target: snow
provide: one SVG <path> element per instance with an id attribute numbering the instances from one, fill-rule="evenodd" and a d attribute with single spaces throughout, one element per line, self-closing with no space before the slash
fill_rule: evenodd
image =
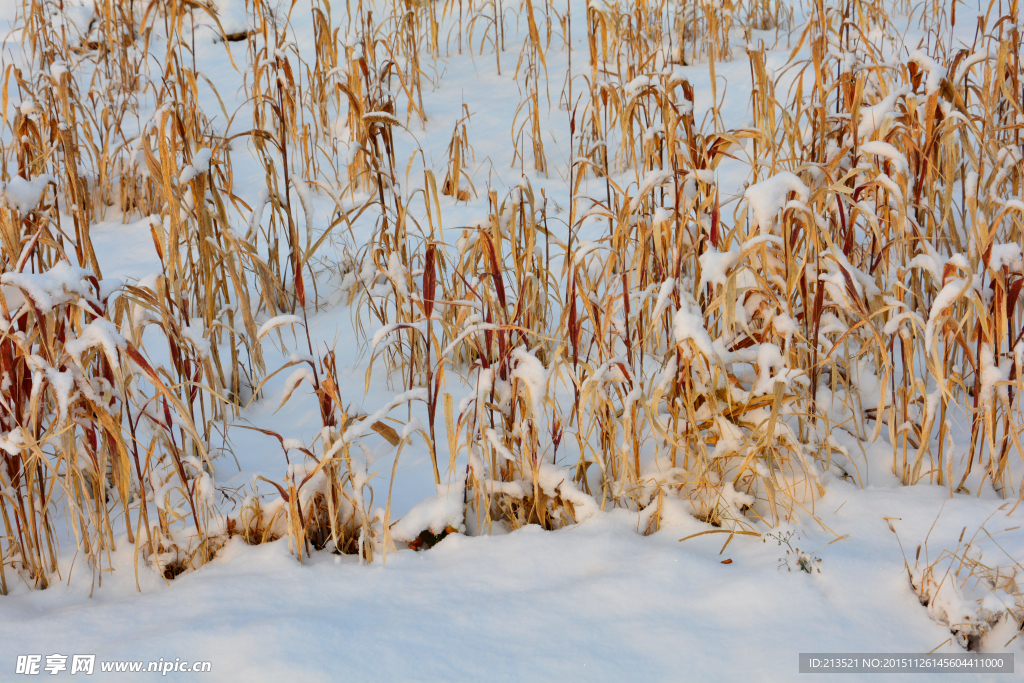
<path id="1" fill-rule="evenodd" d="M 181 331 L 183 337 L 189 341 L 194 347 L 199 357 L 205 359 L 211 358 L 211 346 L 210 342 L 205 335 L 204 324 L 202 320 L 196 320 L 192 325 L 184 326 Z"/>
<path id="2" fill-rule="evenodd" d="M 94 15 L 93 8 L 83 0 L 69 0 L 66 5 L 63 4 L 59 6 L 50 5 L 47 9 L 50 15 L 50 25 L 57 34 L 61 33 L 65 29 L 70 44 L 75 45 L 79 44 L 89 35 Z"/>
<path id="3" fill-rule="evenodd" d="M 35 177 L 27 180 L 19 176 L 13 178 L 5 184 L 0 183 L 0 188 L 7 203 L 17 209 L 20 214 L 25 215 L 36 209 L 49 183 L 56 182 L 50 175 Z"/>
<path id="4" fill-rule="evenodd" d="M 423 500 L 415 505 L 397 522 L 391 528 L 391 536 L 395 541 L 409 543 L 415 541 L 424 530 L 436 535 L 442 534 L 449 527 L 458 531 L 465 531 L 463 520 L 465 485 L 461 481 L 451 484 L 441 484 L 437 486 L 437 496 Z"/>
<path id="5" fill-rule="evenodd" d="M 261 339 L 272 330 L 285 325 L 302 325 L 302 319 L 295 315 L 287 314 L 273 317 L 262 324 L 257 333 L 257 339 Z"/>
<path id="6" fill-rule="evenodd" d="M 861 153 L 869 155 L 874 155 L 886 158 L 892 163 L 897 173 L 906 174 L 909 169 L 909 165 L 905 156 L 889 143 L 878 141 L 870 141 L 861 144 Z"/>
<path id="7" fill-rule="evenodd" d="M 389 402 L 365 419 L 356 422 L 342 434 L 341 441 L 345 443 L 350 443 L 370 429 L 374 423 L 382 419 L 396 406 L 415 400 L 426 401 L 428 393 L 426 389 L 419 388 L 404 392 L 392 398 Z"/>
<path id="8" fill-rule="evenodd" d="M 916 63 L 920 68 L 926 72 L 926 89 L 928 96 L 938 91 L 942 79 L 944 75 L 942 68 L 934 59 L 925 53 L 919 50 L 915 50 L 909 54 L 908 63 Z"/>
<path id="9" fill-rule="evenodd" d="M 703 289 L 705 285 L 710 284 L 725 286 L 728 280 L 729 272 L 739 260 L 742 254 L 740 250 L 736 248 L 724 253 L 713 247 L 709 247 L 707 251 L 699 257 L 701 268 L 701 278 L 698 289 Z"/>
<path id="10" fill-rule="evenodd" d="M 577 522 L 582 522 L 594 516 L 600 511 L 600 507 L 593 497 L 580 491 L 568 477 L 566 471 L 543 461 L 539 466 L 537 476 L 539 485 L 548 496 L 558 496 L 572 504 L 575 518 Z"/>
<path id="11" fill-rule="evenodd" d="M 808 201 L 810 194 L 808 187 L 793 173 L 786 170 L 750 186 L 745 191 L 744 195 L 754 215 L 755 222 L 763 231 L 770 228 L 777 213 L 785 207 L 788 193 L 793 192 L 803 202 Z"/>
<path id="12" fill-rule="evenodd" d="M 268 189 L 264 188 L 259 190 L 257 198 L 249 220 L 248 225 L 250 235 L 255 234 L 258 230 L 262 221 L 265 210 L 270 198 L 270 193 Z"/>
<path id="13" fill-rule="evenodd" d="M 515 363 L 515 367 L 512 372 L 512 377 L 518 379 L 526 390 L 527 398 L 532 410 L 531 415 L 538 416 L 542 414 L 541 403 L 546 394 L 547 372 L 540 360 L 528 350 L 522 347 L 518 347 L 512 351 L 512 358 Z"/>
<path id="14" fill-rule="evenodd" d="M 304 379 L 311 385 L 315 385 L 315 377 L 312 370 L 306 364 L 302 364 L 290 373 L 285 382 L 282 394 L 281 406 L 284 405 L 297 387 Z"/>
<path id="15" fill-rule="evenodd" d="M 630 200 L 630 212 L 636 211 L 640 203 L 648 192 L 660 186 L 673 176 L 672 171 L 658 170 L 652 170 L 646 174 L 641 183 L 636 195 Z"/>
<path id="16" fill-rule="evenodd" d="M 962 295 L 968 291 L 971 283 L 961 278 L 951 278 L 936 297 L 932 304 L 927 322 L 925 331 L 926 349 L 931 351 L 935 332 L 936 322 L 943 312 L 947 308 Z"/>
<path id="17" fill-rule="evenodd" d="M 821 558 L 820 575 L 778 568 L 785 549 L 750 537 L 709 534 L 687 538 L 710 528 L 685 513 L 650 537 L 636 534 L 637 516 L 618 511 L 595 516 L 573 528 L 548 533 L 533 525 L 506 535 L 470 537 L 452 533 L 429 551 L 388 553 L 386 565 L 360 566 L 356 560 L 317 552 L 300 566 L 283 541 L 251 548 L 236 538 L 210 564 L 171 583 L 144 574 L 141 593 L 136 593 L 130 546 L 121 545 L 114 555 L 117 568 L 89 598 L 89 576 L 37 593 L 22 591 L 5 599 L 0 657 L 12 661 L 15 653 L 90 652 L 102 659 L 171 658 L 212 661 L 216 680 L 336 680 L 339 670 L 356 679 L 408 680 L 525 677 L 538 680 L 676 679 L 682 666 L 693 680 L 795 680 L 799 652 L 927 652 L 950 638 L 949 631 L 933 621 L 908 588 L 900 542 L 912 556 L 941 512 L 927 545 L 955 542 L 963 526 L 980 524 L 992 511 L 989 502 L 970 500 L 953 513 L 937 490 L 917 486 L 907 492 L 876 488 L 854 496 L 854 486 L 845 483 L 822 502 L 831 524 L 842 524 L 849 537 L 830 545 L 821 531 L 803 531 L 798 546 Z M 309 655 L 335 648 L 344 643 L 342 659 Z M 922 681 L 919 674 L 890 674 L 886 680 Z M 963 681 L 963 675 L 927 676 L 929 681 Z M 971 674 L 971 680 L 998 681 L 1005 677 Z"/>
<path id="18" fill-rule="evenodd" d="M 25 442 L 24 434 L 21 427 L 18 427 L 6 433 L 0 433 L 0 448 L 11 455 L 18 455 L 22 446 Z"/>
<path id="19" fill-rule="evenodd" d="M 862 140 L 866 140 L 882 127 L 886 121 L 894 115 L 897 100 L 906 94 L 905 90 L 900 89 L 891 92 L 879 102 L 873 105 L 861 107 L 857 135 Z"/>
<path id="20" fill-rule="evenodd" d="M 390 113 L 385 111 L 375 111 L 371 112 L 368 112 L 363 115 L 363 121 L 371 123 L 384 123 L 391 125 L 399 126 L 402 124 L 397 117 Z"/>
<path id="21" fill-rule="evenodd" d="M 953 81 L 960 81 L 970 71 L 972 67 L 987 60 L 998 58 L 998 53 L 991 51 L 977 50 L 972 54 L 961 62 L 953 76 Z"/>
<path id="22" fill-rule="evenodd" d="M 924 253 L 919 254 L 912 259 L 908 264 L 908 268 L 921 268 L 928 272 L 935 283 L 942 283 L 942 277 L 941 258 L 932 245 L 926 240 L 923 240 L 918 243 Z"/>
<path id="23" fill-rule="evenodd" d="M 69 371 L 60 372 L 52 368 L 46 368 L 46 377 L 50 384 L 58 406 L 58 415 L 63 420 L 68 414 L 68 408 L 74 392 L 74 375 Z"/>
<path id="24" fill-rule="evenodd" d="M 1022 250 L 1020 245 L 1015 243 L 1009 243 L 1005 244 L 992 244 L 991 251 L 988 267 L 997 270 L 1007 266 L 1013 272 L 1021 272 L 1024 261 L 1022 261 Z"/>
<path id="25" fill-rule="evenodd" d="M 103 318 L 98 318 L 83 328 L 81 334 L 76 338 L 70 339 L 65 343 L 64 348 L 71 356 L 79 367 L 83 367 L 82 355 L 91 348 L 100 347 L 105 355 L 109 365 L 113 369 L 119 368 L 118 350 L 126 347 L 126 341 L 117 330 L 113 323 Z"/>
<path id="26" fill-rule="evenodd" d="M 198 175 L 208 173 L 210 162 L 212 155 L 212 150 L 207 147 L 196 152 L 193 156 L 192 164 L 186 165 L 179 176 L 178 181 L 178 185 L 183 185 L 191 181 Z"/>
<path id="27" fill-rule="evenodd" d="M 673 327 L 677 343 L 682 343 L 687 340 L 692 341 L 699 351 L 709 358 L 714 358 L 715 352 L 710 337 L 704 326 L 703 319 L 699 314 L 684 310 L 678 310 L 674 316 Z"/>
<path id="28" fill-rule="evenodd" d="M 669 300 L 676 284 L 674 278 L 669 278 L 661 284 L 656 302 L 651 315 L 651 320 L 657 320 L 669 304 Z"/>
<path id="29" fill-rule="evenodd" d="M 78 297 L 91 298 L 91 291 L 83 281 L 93 274 L 82 268 L 73 266 L 65 261 L 60 261 L 43 274 L 10 272 L 0 275 L 0 283 L 17 288 L 26 293 L 36 307 L 43 313 L 48 313 L 55 307 L 74 301 Z M 3 294 L 8 295 L 9 289 L 5 289 Z M 11 307 L 10 300 L 7 306 Z"/>
<path id="30" fill-rule="evenodd" d="M 1010 375 L 1009 362 L 998 363 L 990 344 L 982 344 L 980 356 L 981 368 L 981 387 L 979 399 L 979 405 L 984 406 L 991 402 L 997 389 L 997 383 L 1009 381 Z M 1004 385 L 999 387 L 1000 398 L 1005 398 L 1006 393 Z"/>
<path id="31" fill-rule="evenodd" d="M 304 213 L 307 238 L 306 244 L 307 251 L 311 246 L 314 227 L 314 209 L 309 187 L 301 178 L 293 177 L 291 179 L 292 186 L 297 194 Z"/>

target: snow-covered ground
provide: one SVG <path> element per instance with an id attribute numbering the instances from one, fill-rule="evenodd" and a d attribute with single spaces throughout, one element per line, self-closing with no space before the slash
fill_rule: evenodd
<path id="1" fill-rule="evenodd" d="M 931 608 L 920 603 L 910 579 L 935 561 L 939 579 L 966 554 L 995 566 L 1018 566 L 1024 554 L 1023 510 L 989 490 L 951 496 L 945 486 L 898 484 L 882 439 L 860 456 L 850 445 L 862 485 L 823 471 L 824 496 L 805 503 L 813 509 L 758 536 L 732 533 L 683 513 L 664 515 L 660 531 L 642 536 L 638 511 L 604 510 L 571 527 L 549 532 L 534 526 L 492 535 L 450 534 L 430 550 L 375 553 L 372 564 L 318 550 L 300 562 L 285 539 L 251 547 L 234 537 L 209 564 L 168 581 L 147 565 L 136 567 L 135 546 L 117 537 L 110 570 L 97 576 L 75 556 L 73 537 L 62 547 L 59 581 L 39 592 L 8 575 L 10 595 L 0 598 L 0 680 L 20 680 L 13 672 L 19 654 L 96 654 L 98 660 L 200 660 L 213 662 L 209 675 L 169 673 L 171 679 L 300 681 L 369 680 L 620 680 L 785 681 L 797 679 L 799 652 L 964 652 L 949 628 L 938 622 L 1007 609 L 1009 594 L 950 577 Z M 464 203 L 441 197 L 445 227 L 467 225 L 487 215 L 487 186 L 503 196 L 526 175 L 538 195 L 543 188 L 553 206 L 568 206 L 568 114 L 557 102 L 562 83 L 552 78 L 544 141 L 552 170 L 546 177 L 511 161 L 511 127 L 521 95 L 513 75 L 518 47 L 508 47 L 499 76 L 491 53 L 442 56 L 426 63 L 435 83 L 422 92 L 428 122 L 398 136 L 400 172 L 418 144 L 434 171 L 444 166 L 453 126 L 467 106 L 476 161 L 468 169 L 481 196 Z M 369 354 L 353 327 L 354 318 L 370 324 L 366 314 L 338 304 L 309 317 L 310 336 L 337 349 L 344 397 L 371 414 L 398 391 L 378 367 L 363 391 Z M 215 465 L 221 504 L 246 496 L 258 475 L 279 481 L 288 467 L 275 439 L 251 430 L 233 428 Z M 142 279 L 160 268 L 147 220 L 108 215 L 91 230 L 104 278 Z M 238 421 L 310 444 L 322 427 L 315 397 L 302 385 L 288 404 L 278 408 L 288 373 L 281 373 Z M 417 438 L 401 452 L 391 496 L 392 521 L 435 493 L 428 448 Z M 728 128 L 750 124 L 750 64 L 742 57 L 716 65 L 722 116 Z M 244 106 L 241 79 L 210 32 L 197 46 L 196 62 L 232 108 Z M 236 186 L 253 202 L 265 173 L 240 142 L 232 152 Z M 982 651 L 1024 653 L 1017 625 L 1004 618 L 982 639 Z M 698 122 L 712 105 L 708 65 L 676 67 L 694 86 Z M 377 502 L 383 508 L 395 453 L 383 446 L 369 464 Z M 886 680 L 1002 680 L 1024 678 L 1024 659 L 1014 675 L 888 674 Z M 307 3 L 300 0 L 292 14 L 291 40 L 304 47 L 313 39 Z M 750 167 L 726 160 L 718 169 L 719 184 L 739 192 Z M 278 367 L 305 342 L 285 331 L 283 349 L 267 348 L 268 367 Z M 589 74 L 581 19 L 573 28 L 574 74 Z M 241 5 L 224 1 L 225 31 L 246 26 Z M 330 198 L 312 194 L 313 215 L 322 228 L 335 207 Z M 771 68 L 782 68 L 794 43 L 784 38 L 767 56 Z M 547 72 L 563 75 L 568 67 L 564 49 L 548 50 Z M 520 45 L 527 27 L 510 20 L 509 45 Z M 15 21 L 15 2 L 0 0 L 0 17 Z M 605 225 L 592 221 L 578 238 L 600 234 Z M 245 59 L 244 42 L 229 47 L 236 62 Z M 210 90 L 203 90 L 209 113 L 220 109 Z M 415 187 L 423 169 L 417 157 L 409 183 Z M 7 46 L 10 61 L 17 62 L 17 35 Z M 370 226 L 356 223 L 356 239 L 365 239 Z M 326 273 L 321 284 L 328 291 L 339 284 Z M 457 473 L 449 470 L 443 486 L 456 486 Z M 584 4 L 573 3 L 573 17 L 584 17 Z"/>
<path id="2" fill-rule="evenodd" d="M 994 501 L 949 500 L 935 487 L 860 490 L 837 481 L 819 503 L 823 520 L 849 536 L 823 548 L 831 536 L 812 525 L 795 544 L 821 558 L 819 574 L 779 567 L 785 550 L 772 541 L 736 536 L 723 551 L 727 532 L 680 540 L 709 528 L 693 519 L 646 537 L 636 534 L 636 516 L 616 511 L 553 533 L 530 526 L 507 535 L 470 537 L 451 535 L 427 552 L 401 551 L 370 567 L 321 551 L 300 565 L 283 542 L 251 547 L 235 540 L 212 563 L 167 585 L 151 575 L 136 593 L 130 549 L 117 558 L 118 568 L 90 598 L 88 580 L 4 599 L 0 653 L 10 664 L 18 653 L 96 653 L 99 660 L 211 660 L 215 680 L 630 680 L 785 681 L 798 679 L 799 652 L 956 652 L 948 631 L 932 621 L 909 587 L 900 541 L 912 566 L 916 545 L 930 533 L 929 548 L 955 546 L 962 527 L 976 528 L 998 509 Z M 1004 674 L 887 674 L 885 680 L 1007 680 Z M 1003 549 L 1019 557 L 1024 550 L 1019 535 Z M 993 535 L 1007 526 L 1004 518 L 986 525 Z M 888 517 L 900 538 L 887 528 Z"/>

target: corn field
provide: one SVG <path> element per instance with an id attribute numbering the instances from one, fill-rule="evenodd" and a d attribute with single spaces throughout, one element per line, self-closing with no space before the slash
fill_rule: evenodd
<path id="1" fill-rule="evenodd" d="M 734 535 L 754 535 L 816 516 L 829 481 L 941 486 L 948 496 L 997 495 L 1013 505 L 1024 495 L 1021 397 L 1024 365 L 1024 73 L 1019 2 L 702 0 L 312 0 L 311 4 L 244 0 L 228 22 L 224 1 L 12 0 L 14 23 L 2 57 L 0 254 L 0 595 L 18 582 L 40 590 L 65 579 L 58 558 L 71 553 L 99 590 L 116 548 L 131 546 L 137 572 L 154 571 L 169 580 L 205 565 L 234 536 L 254 545 L 284 539 L 299 562 L 319 549 L 372 561 L 404 547 L 427 548 L 449 534 L 566 527 L 611 509 L 634 513 L 640 535 L 684 514 Z M 97 236 L 119 225 L 152 255 L 153 275 L 121 277 L 112 243 Z M 457 85 L 438 100 L 452 64 L 500 78 L 509 109 L 478 111 L 495 91 Z M 239 434 L 275 457 L 275 467 L 228 491 L 221 474 L 243 470 L 246 454 L 229 446 Z M 414 473 L 434 495 L 409 509 L 392 510 L 393 491 L 414 451 L 428 458 Z M 294 432 L 253 418 L 259 405 L 304 419 Z M 341 320 L 356 341 L 340 343 L 324 320 Z M 206 73 L 214 54 L 231 79 Z"/>

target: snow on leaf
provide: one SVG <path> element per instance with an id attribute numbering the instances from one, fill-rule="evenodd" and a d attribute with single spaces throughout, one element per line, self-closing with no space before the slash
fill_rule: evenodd
<path id="1" fill-rule="evenodd" d="M 262 339 L 267 333 L 276 328 L 284 325 L 303 324 L 302 320 L 299 316 L 293 315 L 281 315 L 270 319 L 262 324 L 257 333 L 257 340 Z"/>
<path id="2" fill-rule="evenodd" d="M 739 249 L 734 248 L 727 252 L 722 252 L 713 247 L 709 247 L 706 252 L 699 257 L 701 268 L 701 277 L 698 289 L 703 289 L 707 283 L 725 286 L 728 281 L 729 270 L 738 262 L 742 254 Z"/>
<path id="3" fill-rule="evenodd" d="M 801 201 L 806 202 L 810 199 L 810 190 L 793 172 L 783 171 L 767 179 L 749 186 L 745 191 L 744 195 L 754 215 L 756 224 L 764 230 L 770 227 L 777 213 L 785 207 L 788 193 L 793 192 L 797 194 Z"/>
<path id="4" fill-rule="evenodd" d="M 436 486 L 437 494 L 417 503 L 399 520 L 391 526 L 391 535 L 397 542 L 412 543 L 425 531 L 438 536 L 449 527 L 464 532 L 464 507 L 465 485 L 464 481 L 457 481 L 451 484 L 440 484 Z"/>
<path id="5" fill-rule="evenodd" d="M 17 273 L 11 272 L 0 275 L 0 283 L 19 288 L 27 294 L 42 313 L 49 313 L 53 307 L 73 301 L 76 296 L 89 298 L 93 295 L 83 281 L 93 273 L 61 260 L 49 270 L 43 273 Z"/>
<path id="6" fill-rule="evenodd" d="M 344 431 L 339 442 L 350 443 L 372 428 L 373 424 L 383 419 L 396 406 L 416 400 L 427 401 L 429 392 L 424 388 L 417 388 L 402 393 L 396 396 L 389 402 L 365 419 L 355 422 Z"/>
<path id="7" fill-rule="evenodd" d="M 524 347 L 518 347 L 512 353 L 512 359 L 516 364 L 510 376 L 520 380 L 521 386 L 526 388 L 531 407 L 531 416 L 538 417 L 542 414 L 542 403 L 546 393 L 546 386 L 548 373 L 543 364 L 536 356 Z"/>
<path id="8" fill-rule="evenodd" d="M 37 207 L 46 189 L 48 183 L 57 181 L 50 175 L 43 175 L 27 180 L 19 176 L 11 179 L 3 189 L 3 195 L 9 205 L 17 209 L 23 216 L 29 213 Z"/>
<path id="9" fill-rule="evenodd" d="M 712 359 L 715 355 L 713 344 L 703 322 L 703 318 L 699 315 L 686 310 L 678 310 L 674 318 L 674 330 L 676 342 L 681 343 L 687 340 L 692 341 L 701 353 Z"/>
<path id="10" fill-rule="evenodd" d="M 889 160 L 898 173 L 905 174 L 909 171 L 909 165 L 905 156 L 892 145 L 886 142 L 880 141 L 870 141 L 862 144 L 860 149 L 862 154 L 873 155 L 883 157 Z"/>
<path id="11" fill-rule="evenodd" d="M 84 327 L 77 339 L 70 339 L 65 344 L 65 350 L 70 354 L 77 365 L 84 370 L 82 359 L 82 354 L 89 349 L 96 347 L 101 347 L 111 368 L 119 367 L 117 350 L 126 348 L 126 341 L 112 322 L 103 318 L 98 318 Z"/>
<path id="12" fill-rule="evenodd" d="M 383 111 L 375 111 L 364 114 L 362 118 L 364 122 L 371 123 L 384 123 L 384 124 L 401 126 L 401 122 L 391 113 Z"/>
<path id="13" fill-rule="evenodd" d="M 968 290 L 970 284 L 967 280 L 960 278 L 952 278 L 935 297 L 929 315 L 925 330 L 925 349 L 930 354 L 935 330 L 936 322 L 943 310 L 948 307 Z"/>
<path id="14" fill-rule="evenodd" d="M 289 376 L 286 381 L 283 391 L 283 395 L 280 406 L 283 406 L 289 399 L 296 388 L 304 379 L 312 385 L 315 384 L 315 378 L 311 368 L 304 364 L 295 369 Z"/>
<path id="15" fill-rule="evenodd" d="M 662 185 L 669 179 L 673 177 L 673 172 L 664 170 L 652 170 L 647 173 L 642 181 L 635 197 L 630 200 L 630 211 L 635 212 L 646 193 L 651 190 Z"/>

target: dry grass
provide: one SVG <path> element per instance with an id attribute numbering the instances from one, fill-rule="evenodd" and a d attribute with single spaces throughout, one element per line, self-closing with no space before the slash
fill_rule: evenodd
<path id="1" fill-rule="evenodd" d="M 4 177 L 11 184 L 46 180 L 31 207 L 9 200 L 0 211 L 1 486 L 0 592 L 14 579 L 43 588 L 57 575 L 57 519 L 65 518 L 99 583 L 115 536 L 126 532 L 139 557 L 170 577 L 204 563 L 234 533 L 255 544 L 287 536 L 300 557 L 312 547 L 370 556 L 390 546 L 390 508 L 377 514 L 359 441 L 371 432 L 401 450 L 411 437 L 383 422 L 388 408 L 423 400 L 434 482 L 465 477 L 465 505 L 478 527 L 571 524 L 601 508 L 637 510 L 646 533 L 676 508 L 736 532 L 813 513 L 823 470 L 833 467 L 862 484 L 866 478 L 836 429 L 864 444 L 884 433 L 892 447 L 892 472 L 905 484 L 928 482 L 964 492 L 972 472 L 1007 498 L 1021 494 L 1009 467 L 1020 461 L 1021 315 L 1021 132 L 1023 124 L 1018 3 L 990 6 L 966 51 L 936 30 L 919 47 L 933 58 L 907 58 L 890 14 L 953 25 L 941 3 L 890 7 L 881 2 L 815 3 L 801 26 L 782 2 L 593 2 L 583 17 L 553 2 L 314 3 L 315 45 L 301 55 L 289 38 L 290 15 L 262 1 L 247 3 L 255 30 L 221 40 L 245 40 L 244 92 L 252 122 L 200 108 L 199 88 L 214 88 L 195 65 L 193 21 L 218 26 L 214 11 L 199 3 L 100 3 L 87 37 L 55 29 L 46 0 L 23 0 L 21 43 L 33 69 L 6 68 L 3 99 L 34 103 L 3 123 Z M 441 55 L 465 51 L 501 60 L 513 23 L 525 34 L 513 74 L 522 91 L 511 134 L 513 165 L 538 177 L 564 177 L 571 200 L 563 213 L 527 180 L 506 194 L 474 186 L 471 111 L 455 123 L 440 184 L 430 168 L 414 193 L 395 137 L 427 121 L 422 95 Z M 211 464 L 228 424 L 285 368 L 317 395 L 323 429 L 313 445 L 296 446 L 275 433 L 288 468 L 275 504 L 250 496 L 225 517 L 215 503 Z M 373 373 L 387 372 L 399 397 L 374 416 L 351 414 L 342 398 L 333 350 L 298 330 L 307 354 L 269 372 L 261 348 L 281 330 L 305 321 L 329 296 L 318 285 L 341 268 L 346 302 L 369 315 Z M 149 216 L 161 276 L 123 287 L 102 278 L 89 229 L 104 215 Z M 719 102 L 715 65 L 728 60 L 750 61 L 752 126 L 729 130 L 717 106 L 698 120 L 692 86 L 675 66 L 706 63 Z M 255 206 L 235 192 L 232 151 L 247 142 L 266 175 Z M 442 196 L 459 202 L 487 198 L 487 219 L 471 226 L 443 224 Z M 552 110 L 563 113 L 573 160 L 559 167 L 542 139 Z M 574 80 L 548 71 L 552 55 L 565 50 L 574 29 L 588 46 L 565 54 L 582 74 Z M 794 57 L 781 72 L 767 67 L 765 31 L 791 46 Z M 750 167 L 745 195 L 718 186 L 722 163 Z M 969 419 L 970 451 L 965 461 L 951 453 L 953 419 Z M 339 208 L 328 221 L 314 217 L 310 193 L 330 195 Z M 373 239 L 358 248 L 344 236 L 357 221 L 373 224 Z M 339 121 L 354 144 L 345 156 Z M 580 239 L 597 222 L 601 238 Z M 140 119 L 140 137 L 124 132 Z"/>
<path id="2" fill-rule="evenodd" d="M 988 639 L 992 648 L 1005 648 L 1020 635 L 1024 618 L 1024 598 L 1017 578 L 1022 569 L 1021 564 L 1003 544 L 1006 534 L 1018 530 L 1017 526 L 993 533 L 987 528 L 994 515 L 969 536 L 967 527 L 962 528 L 954 549 L 944 548 L 934 557 L 929 550 L 930 531 L 922 544 L 917 546 L 912 565 L 908 558 L 904 558 L 912 589 L 934 620 L 950 630 L 953 639 L 964 648 L 973 651 L 981 649 L 983 641 Z M 1003 512 L 1013 506 L 1007 502 L 998 511 Z"/>

